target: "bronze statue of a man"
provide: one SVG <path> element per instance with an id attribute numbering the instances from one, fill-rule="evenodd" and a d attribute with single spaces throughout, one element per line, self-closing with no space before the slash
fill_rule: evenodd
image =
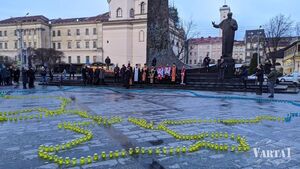
<path id="1" fill-rule="evenodd" d="M 222 36 L 223 34 L 222 41 L 222 57 L 225 58 L 230 58 L 232 59 L 233 48 L 234 44 L 235 31 L 239 30 L 238 29 L 238 26 L 237 21 L 232 18 L 233 13 L 232 15 L 231 11 L 229 14 L 228 12 L 228 18 L 224 20 L 218 25 L 213 22 L 212 23 L 215 28 L 219 28 L 222 29 Z"/>

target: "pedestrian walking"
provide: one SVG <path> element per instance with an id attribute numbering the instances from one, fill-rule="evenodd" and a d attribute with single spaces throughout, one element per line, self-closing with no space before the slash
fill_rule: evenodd
<path id="1" fill-rule="evenodd" d="M 242 66 L 242 72 L 241 76 L 242 82 L 244 86 L 244 90 L 247 90 L 247 86 L 248 76 L 248 69 L 244 66 Z"/>
<path id="2" fill-rule="evenodd" d="M 82 66 L 81 75 L 82 73 L 82 78 L 84 86 L 86 86 L 87 82 L 87 68 L 85 65 L 83 68 Z"/>
<path id="3" fill-rule="evenodd" d="M 181 70 L 181 85 L 185 85 L 185 81 L 186 71 L 186 69 L 184 65 Z"/>
<path id="4" fill-rule="evenodd" d="M 29 67 L 28 73 L 29 83 L 29 87 L 30 89 L 35 87 L 34 83 L 35 79 L 35 72 L 32 67 L 30 69 Z"/>

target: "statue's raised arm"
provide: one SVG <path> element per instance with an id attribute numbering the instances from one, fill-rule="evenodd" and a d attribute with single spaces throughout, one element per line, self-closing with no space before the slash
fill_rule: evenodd
<path id="1" fill-rule="evenodd" d="M 214 28 L 220 28 L 220 26 L 213 21 L 212 24 Z"/>

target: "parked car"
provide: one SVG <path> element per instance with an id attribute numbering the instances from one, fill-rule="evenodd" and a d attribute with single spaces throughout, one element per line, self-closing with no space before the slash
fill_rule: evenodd
<path id="1" fill-rule="evenodd" d="M 250 76 L 248 76 L 248 80 L 257 80 L 257 76 L 254 74 Z M 266 75 L 264 75 L 264 81 L 267 81 L 268 79 Z"/>
<path id="2" fill-rule="evenodd" d="M 287 75 L 283 76 L 277 79 L 281 82 L 292 82 L 299 83 L 300 81 L 300 74 L 295 72 L 296 73 L 294 73 Z"/>

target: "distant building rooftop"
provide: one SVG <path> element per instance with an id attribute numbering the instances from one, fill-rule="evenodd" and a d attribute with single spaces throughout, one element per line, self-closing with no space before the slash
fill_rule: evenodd
<path id="1" fill-rule="evenodd" d="M 42 15 L 30 16 L 18 17 L 14 17 L 0 21 L 0 24 L 6 24 L 25 23 L 32 23 L 41 22 L 47 24 L 63 24 L 67 23 L 86 22 L 101 22 L 108 21 L 109 17 L 109 13 L 105 13 L 96 16 L 88 17 L 73 18 L 61 19 L 62 18 L 56 19 L 52 19 L 50 20 L 46 17 Z"/>
<path id="2" fill-rule="evenodd" d="M 222 38 L 220 37 L 200 37 L 202 38 L 198 38 L 190 39 L 190 43 L 193 44 L 201 44 L 216 43 L 222 43 Z"/>
<path id="3" fill-rule="evenodd" d="M 99 22 L 108 21 L 109 17 L 109 13 L 105 13 L 103 14 L 91 17 L 84 17 L 76 18 L 72 18 L 60 19 L 62 18 L 57 19 L 53 19 L 51 20 L 51 24 L 63 24 L 68 23 L 85 22 L 94 22 L 101 21 Z"/>
<path id="4" fill-rule="evenodd" d="M 49 19 L 42 15 L 35 15 L 37 16 L 32 16 L 16 17 L 11 17 L 11 18 L 0 21 L 0 24 L 6 24 L 21 23 L 19 22 L 24 23 L 40 22 L 48 23 L 49 21 Z"/>

